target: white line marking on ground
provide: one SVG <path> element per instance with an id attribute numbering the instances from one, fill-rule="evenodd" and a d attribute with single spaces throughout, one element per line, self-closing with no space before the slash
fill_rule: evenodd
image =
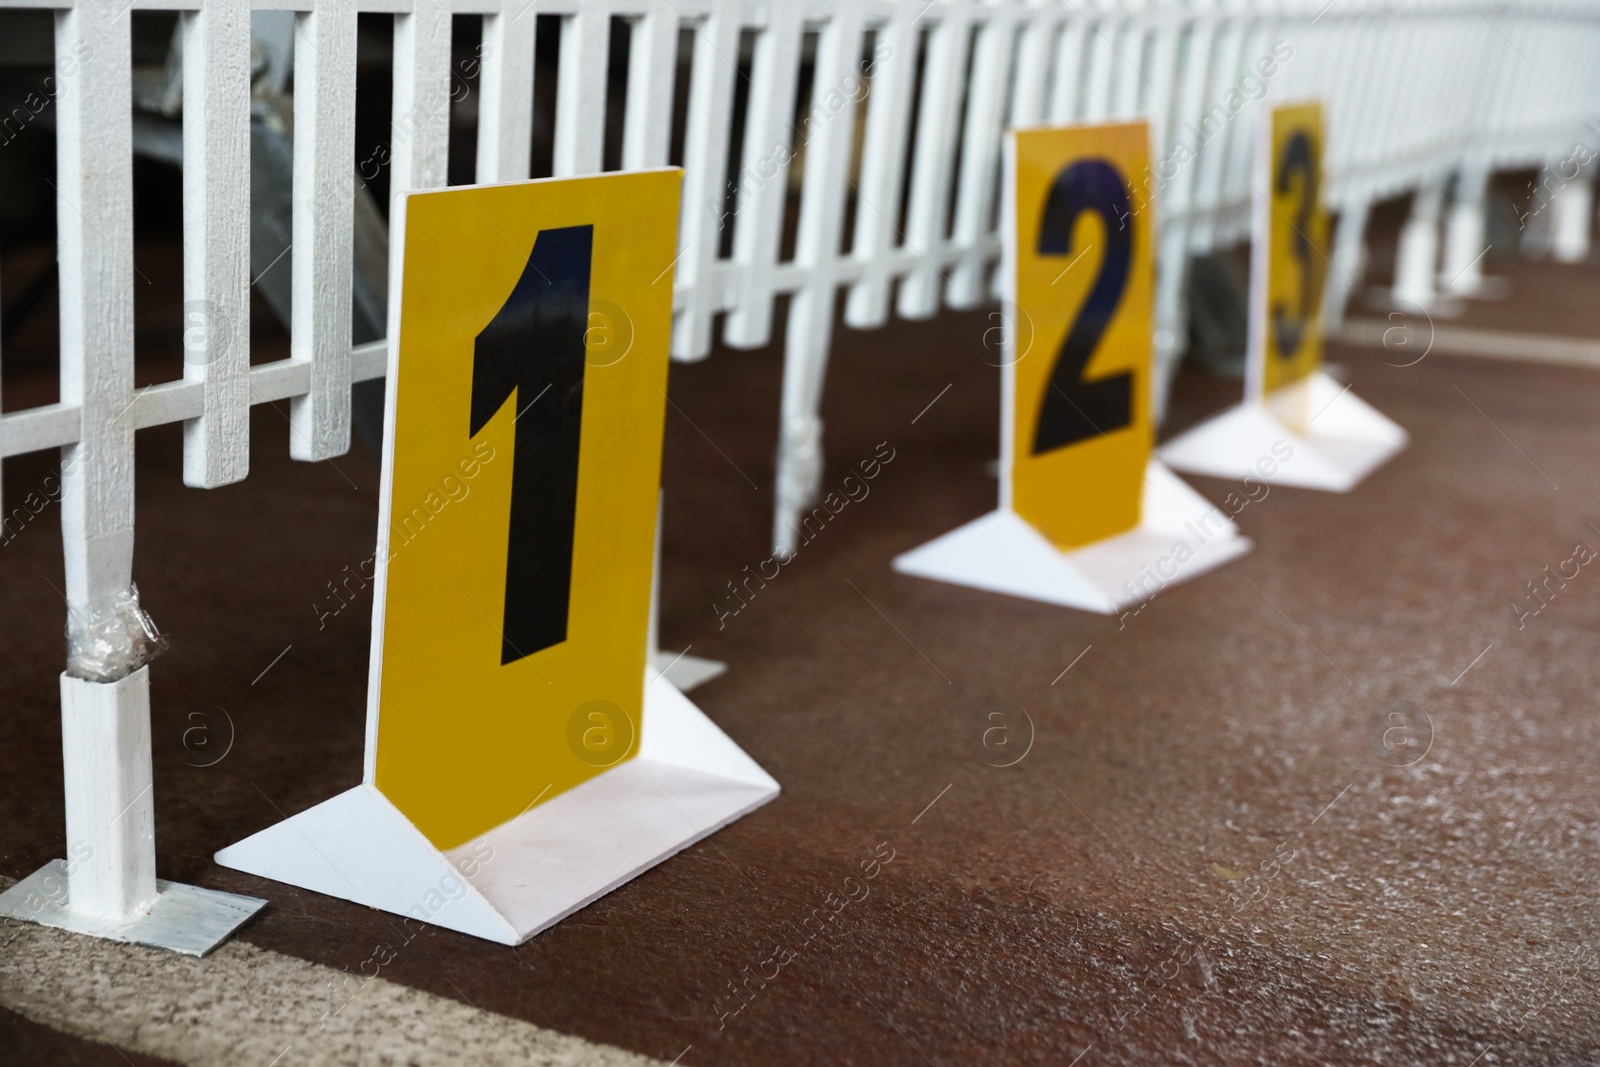
<path id="1" fill-rule="evenodd" d="M 1532 334 L 1438 325 L 1434 324 L 1431 352 L 1453 355 L 1573 366 L 1600 367 L 1600 340 L 1552 335 Z M 1349 320 L 1332 336 L 1335 341 L 1381 347 L 1384 333 L 1391 325 L 1387 320 Z"/>

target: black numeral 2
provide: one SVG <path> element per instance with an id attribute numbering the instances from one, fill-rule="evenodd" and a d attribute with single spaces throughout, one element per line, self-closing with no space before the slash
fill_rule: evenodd
<path id="1" fill-rule="evenodd" d="M 1278 354 L 1284 359 L 1292 359 L 1301 344 L 1308 322 L 1314 315 L 1317 297 L 1317 265 L 1313 257 L 1315 251 L 1309 233 L 1317 200 L 1317 170 L 1310 141 L 1305 131 L 1297 131 L 1290 138 L 1279 166 L 1275 193 L 1282 195 L 1289 192 L 1292 176 L 1298 171 L 1302 176 L 1299 206 L 1293 225 L 1295 232 L 1293 244 L 1294 255 L 1300 262 L 1300 305 L 1294 317 L 1288 316 L 1282 303 L 1276 304 L 1271 311 Z"/>
<path id="2" fill-rule="evenodd" d="M 1073 227 L 1079 215 L 1088 210 L 1099 214 L 1105 225 L 1107 245 L 1096 280 L 1059 348 L 1046 392 L 1042 399 L 1033 442 L 1033 454 L 1038 455 L 1132 425 L 1134 374 L 1129 370 L 1091 383 L 1082 380 L 1087 366 L 1124 293 L 1131 264 L 1133 237 L 1129 192 L 1115 165 L 1103 159 L 1086 159 L 1071 164 L 1058 173 L 1049 192 L 1036 246 L 1039 256 L 1069 256 Z"/>
<path id="3" fill-rule="evenodd" d="M 577 494 L 593 227 L 588 225 L 541 230 L 510 297 L 475 339 L 469 437 L 477 435 L 510 398 L 517 397 L 501 662 L 507 664 L 564 641 L 567 635 Z"/>

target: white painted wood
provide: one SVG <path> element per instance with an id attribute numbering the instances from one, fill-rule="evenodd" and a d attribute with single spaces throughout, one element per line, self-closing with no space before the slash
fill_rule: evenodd
<path id="1" fill-rule="evenodd" d="M 202 383 L 203 413 L 184 422 L 184 482 L 190 486 L 209 488 L 241 480 L 249 470 L 249 290 L 250 16 L 248 0 L 208 0 L 203 9 L 182 15 L 184 108 L 183 121 L 184 303 L 182 329 L 185 381 Z"/>
<path id="2" fill-rule="evenodd" d="M 1081 106 L 1083 120 L 1093 122 L 1105 121 L 1111 117 L 1110 99 L 1112 85 L 1117 73 L 1115 65 L 1125 61 L 1115 53 L 1115 37 L 1121 29 L 1120 5 L 1106 2 L 1087 5 L 1084 10 L 1090 23 L 1084 58 Z"/>
<path id="3" fill-rule="evenodd" d="M 1443 191 L 1441 179 L 1430 183 L 1419 190 L 1413 201 L 1410 216 L 1401 231 L 1397 253 L 1393 294 L 1396 301 L 1414 307 L 1425 308 L 1434 302 L 1438 264 L 1439 230 Z"/>
<path id="4" fill-rule="evenodd" d="M 684 148 L 685 172 L 681 204 L 678 260 L 674 271 L 678 287 L 685 291 L 684 305 L 675 312 L 671 352 L 674 359 L 700 360 L 710 353 L 712 315 L 722 307 L 722 293 L 712 291 L 719 248 L 734 84 L 740 24 L 738 0 L 716 0 L 712 13 L 694 22 L 694 41 L 689 92 L 689 114 Z"/>
<path id="5" fill-rule="evenodd" d="M 536 19 L 535 0 L 501 0 L 483 22 L 479 84 L 476 182 L 493 183 L 526 179 L 530 175 L 533 104 L 533 73 Z"/>
<path id="6" fill-rule="evenodd" d="M 178 380 L 147 387 L 136 393 L 125 418 L 131 419 L 136 430 L 183 420 L 187 426 L 202 418 L 205 410 L 204 384 L 184 379 Z"/>
<path id="7" fill-rule="evenodd" d="M 388 343 L 386 339 L 356 346 L 352 351 L 352 376 L 354 381 L 363 381 L 385 376 L 388 354 Z"/>
<path id="8" fill-rule="evenodd" d="M 394 88 L 390 144 L 391 201 L 404 192 L 447 185 L 448 140 L 451 93 L 451 12 L 449 0 L 415 0 L 412 12 L 394 19 Z M 359 368 L 353 368 L 353 380 L 365 380 Z"/>
<path id="9" fill-rule="evenodd" d="M 1488 172 L 1486 168 L 1468 165 L 1458 172 L 1453 197 L 1446 219 L 1444 251 L 1440 279 L 1441 289 L 1452 295 L 1473 295 L 1480 291 L 1484 283 L 1482 263 L 1487 246 L 1486 240 Z"/>
<path id="10" fill-rule="evenodd" d="M 109 610 L 131 583 L 134 506 L 134 422 L 126 414 L 133 397 L 133 257 L 130 18 L 107 5 L 87 3 L 56 15 L 56 69 L 76 69 L 76 77 L 57 80 L 57 197 L 61 402 L 80 409 L 79 439 L 63 449 L 62 523 L 68 617 L 80 623 L 94 612 Z"/>
<path id="11" fill-rule="evenodd" d="M 561 18 L 561 28 L 555 125 L 553 176 L 560 177 L 597 173 L 602 169 L 605 126 L 608 49 L 610 16 L 604 8 L 583 11 Z"/>
<path id="12" fill-rule="evenodd" d="M 797 516 L 816 498 L 823 467 L 820 407 L 838 285 L 828 268 L 838 257 L 855 114 L 853 105 L 824 120 L 815 119 L 807 146 L 795 263 L 807 274 L 807 284 L 795 294 L 789 313 L 780 415 L 778 481 L 775 497 L 774 550 L 784 556 L 796 550 Z M 839 86 L 853 73 L 860 46 L 860 22 L 851 8 L 841 8 L 820 32 L 817 44 L 811 114 L 831 110 Z"/>
<path id="13" fill-rule="evenodd" d="M 907 222 L 904 245 L 923 254 L 944 244 L 955 157 L 956 126 L 969 47 L 970 24 L 965 7 L 935 1 L 928 14 L 939 20 L 928 36 Z M 923 258 L 902 281 L 898 301 L 898 313 L 906 319 L 927 319 L 937 312 L 947 273 L 931 260 Z"/>
<path id="14" fill-rule="evenodd" d="M 1555 261 L 1567 263 L 1579 263 L 1587 258 L 1590 246 L 1590 232 L 1594 217 L 1593 174 L 1580 172 L 1556 191 L 1551 207 L 1553 214 L 1553 231 L 1552 254 Z"/>
<path id="15" fill-rule="evenodd" d="M 898 11 L 876 31 L 861 171 L 851 255 L 863 268 L 862 279 L 850 288 L 844 320 L 854 328 L 878 327 L 887 321 L 892 271 L 890 257 L 900 237 L 897 223 L 901 204 L 901 190 L 907 162 L 905 154 L 921 26 L 910 12 Z"/>
<path id="16" fill-rule="evenodd" d="M 1353 200 L 1340 215 L 1334 235 L 1333 251 L 1328 274 L 1325 280 L 1323 319 L 1325 333 L 1330 335 L 1337 330 L 1343 321 L 1351 294 L 1358 290 L 1365 273 L 1364 237 L 1370 203 L 1366 199 Z"/>
<path id="17" fill-rule="evenodd" d="M 296 206 L 293 221 L 291 359 L 309 364 L 310 378 L 307 392 L 290 400 L 290 455 L 297 460 L 316 461 L 341 455 L 349 449 L 354 167 L 354 115 L 356 12 L 351 0 L 318 0 L 316 10 L 296 17 L 293 185 Z"/>
<path id="18" fill-rule="evenodd" d="M 1050 92 L 1047 114 L 1049 123 L 1064 124 L 1076 120 L 1080 113 L 1088 43 L 1093 34 L 1088 16 L 1083 7 L 1075 4 L 1060 33 L 1057 44 L 1054 75 Z"/>
<path id="19" fill-rule="evenodd" d="M 1032 0 L 1032 7 L 1027 18 L 1022 21 L 1022 28 L 1017 48 L 1014 81 L 1008 119 L 1009 126 L 1020 127 L 1042 124 L 1045 119 L 1052 46 L 1059 29 L 1059 16 L 1047 5 L 1050 0 Z"/>
<path id="20" fill-rule="evenodd" d="M 153 785 L 151 759 L 148 668 L 142 668 L 112 684 L 87 681 L 64 674 L 60 677 L 68 868 L 68 906 L 73 912 L 106 920 L 124 920 L 153 905 L 156 896 Z"/>
<path id="21" fill-rule="evenodd" d="M 980 29 L 975 51 L 965 119 L 952 241 L 957 247 L 969 251 L 950 274 L 946 298 L 949 307 L 971 309 L 987 298 L 986 276 L 992 264 L 976 250 L 976 241 L 991 229 L 999 183 L 1001 131 L 1009 81 L 1005 73 L 1011 68 L 1016 29 L 1008 7 L 1004 6 Z"/>
<path id="22" fill-rule="evenodd" d="M 732 347 L 758 348 L 770 340 L 774 294 L 772 265 L 778 260 L 791 159 L 803 150 L 809 164 L 813 145 L 835 124 L 853 122 L 853 102 L 846 112 L 834 114 L 817 104 L 823 92 L 839 92 L 837 72 L 817 66 L 810 113 L 797 126 L 793 123 L 802 37 L 799 8 L 783 3 L 773 10 L 770 23 L 755 39 L 742 154 L 738 172 L 733 210 L 721 216 L 720 230 L 733 226 L 734 305 L 725 322 L 724 339 Z"/>
<path id="23" fill-rule="evenodd" d="M 79 440 L 81 433 L 81 407 L 77 404 L 58 403 L 0 415 L 0 457 L 70 445 Z"/>
<path id="24" fill-rule="evenodd" d="M 623 168 L 631 170 L 663 166 L 668 164 L 680 18 L 677 9 L 667 0 L 651 0 L 647 14 L 631 21 L 628 82 L 624 119 Z"/>
<path id="25" fill-rule="evenodd" d="M 1497 10 L 1493 27 L 1471 6 L 1449 0 L 1395 6 L 1352 0 L 1331 7 L 1269 0 L 1164 0 L 1112 5 L 1036 0 L 1025 6 L 970 0 L 880 0 L 861 9 L 862 18 L 895 58 L 876 61 L 857 209 L 856 239 L 847 257 L 804 266 L 765 262 L 771 242 L 755 239 L 777 216 L 764 201 L 731 264 L 703 246 L 679 270 L 679 356 L 708 349 L 710 315 L 730 310 L 729 339 L 739 344 L 765 341 L 775 296 L 804 290 L 817 270 L 851 287 L 845 319 L 858 327 L 884 322 L 891 285 L 904 278 L 902 304 L 921 316 L 939 306 L 928 280 L 948 273 L 956 306 L 979 298 L 999 242 L 979 209 L 994 190 L 968 167 L 994 132 L 983 116 L 1012 72 L 1010 59 L 992 63 L 994 30 L 1009 19 L 1027 27 L 1017 42 L 1012 117 L 1024 120 L 1148 112 L 1156 122 L 1158 163 L 1201 109 L 1222 93 L 1254 50 L 1278 35 L 1293 41 L 1298 55 L 1270 84 L 1271 94 L 1319 95 L 1329 102 L 1329 203 L 1361 216 L 1371 199 L 1431 183 L 1463 153 L 1480 172 L 1560 158 L 1596 113 L 1597 69 L 1585 60 L 1597 39 L 1595 5 Z M 688 185 L 717 198 L 735 46 L 741 27 L 756 29 L 766 49 L 791 49 L 802 24 L 826 22 L 832 7 L 809 0 L 775 10 L 722 0 L 551 0 L 538 8 L 564 19 L 557 170 L 571 172 L 595 166 L 604 98 L 596 92 L 613 11 L 635 25 L 624 148 L 628 166 L 659 164 L 666 155 L 678 24 L 690 19 L 702 61 L 695 84 Z M 520 0 L 343 0 L 248 0 L 262 14 L 299 14 L 300 44 L 320 19 L 348 40 L 351 10 L 397 13 L 395 189 L 444 181 L 445 108 L 427 106 L 448 97 L 448 11 L 486 14 L 478 155 L 484 177 L 520 177 L 530 134 L 534 9 Z M 332 309 L 296 342 L 296 366 L 246 369 L 242 350 L 185 372 L 201 392 L 164 384 L 133 403 L 134 426 L 188 421 L 185 478 L 195 485 L 220 484 L 246 471 L 245 403 L 290 398 L 299 412 L 296 454 L 335 454 L 344 442 L 340 345 L 333 342 L 341 285 L 311 286 Z M 238 41 L 223 28 L 234 0 L 207 7 L 181 0 L 138 0 L 130 8 L 99 14 L 111 22 L 128 10 L 186 10 L 190 147 L 187 297 L 239 303 L 237 206 L 247 193 L 205 158 L 227 153 L 238 124 L 204 119 L 239 102 Z M 1234 173 L 1254 120 L 1238 116 L 1223 136 L 1163 187 L 1159 313 L 1162 337 L 1179 334 L 1184 257 L 1240 236 L 1248 194 Z M 913 181 L 913 241 L 897 235 L 905 127 L 918 37 L 923 27 L 960 23 L 981 28 L 971 84 L 964 84 L 966 34 L 934 33 L 932 93 L 923 114 L 922 145 Z M 69 398 L 55 409 L 0 415 L 0 454 L 72 443 L 71 421 L 86 422 L 82 406 Z M 945 235 L 954 105 L 965 95 L 968 107 L 955 233 Z M 1578 254 L 1587 210 L 1581 188 L 1563 194 L 1538 225 L 1559 217 L 1565 255 Z M 323 194 L 300 211 L 299 233 L 340 238 L 315 218 L 338 198 Z M 721 204 L 686 212 L 685 252 L 694 233 L 713 236 Z M 327 280 L 341 271 L 343 255 L 312 254 L 311 275 Z M 302 109 L 323 79 L 309 68 L 300 74 Z M 349 103 L 347 85 L 322 93 Z M 233 335 L 247 330 L 243 305 Z"/>
<path id="26" fill-rule="evenodd" d="M 1154 88 L 1146 63 L 1145 42 L 1149 34 L 1144 0 L 1125 0 L 1117 5 L 1121 15 L 1114 68 L 1114 87 L 1109 106 L 1109 116 L 1121 120 L 1131 120 L 1149 112 L 1148 105 L 1141 109 L 1141 100 L 1147 98 Z"/>

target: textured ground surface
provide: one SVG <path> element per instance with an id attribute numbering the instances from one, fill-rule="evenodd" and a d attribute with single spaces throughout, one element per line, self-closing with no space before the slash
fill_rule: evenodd
<path id="1" fill-rule="evenodd" d="M 1135 617 L 1107 619 L 893 575 L 889 558 L 991 508 L 998 382 L 981 354 L 981 315 L 839 336 L 826 404 L 829 485 L 886 440 L 896 453 L 864 500 L 850 505 L 737 615 L 716 622 L 726 583 L 766 558 L 780 364 L 776 354 L 727 352 L 673 371 L 665 482 L 664 643 L 733 664 L 694 699 L 784 785 L 780 799 L 514 951 L 431 928 L 411 941 L 383 914 L 215 867 L 211 852 L 359 780 L 370 600 L 317 624 L 325 584 L 371 552 L 378 469 L 359 449 L 335 464 L 289 463 L 283 411 L 256 409 L 251 479 L 207 494 L 181 487 L 176 426 L 140 434 L 138 580 L 173 649 L 152 668 L 159 865 L 164 877 L 268 897 L 273 906 L 240 935 L 246 945 L 354 973 L 383 945 L 394 950 L 381 978 L 448 1001 L 666 1060 L 703 1064 L 1199 1063 L 1580 1064 L 1600 1059 L 1599 812 L 1593 769 L 1600 757 L 1600 576 L 1587 566 L 1540 605 L 1525 588 L 1600 539 L 1600 372 L 1432 356 L 1401 370 L 1370 349 L 1331 350 L 1358 393 L 1411 431 L 1413 446 L 1347 497 L 1276 488 L 1237 517 L 1258 548 L 1238 564 L 1166 592 Z M 61 657 L 60 542 L 53 508 L 1 549 L 0 876 L 20 877 L 59 853 L 62 821 L 56 674 Z M 1596 337 L 1594 268 L 1514 268 L 1518 288 L 1506 304 L 1469 313 L 1476 325 Z M 17 1062 L 158 1063 L 0 1014 L 0 1048 L 21 1049 Z M 1187 376 L 1178 383 L 1170 429 L 1179 429 L 1236 398 L 1239 382 Z M 348 1060 L 320 1038 L 314 997 L 279 1025 L 291 1064 Z M 844 896 L 847 877 L 885 841 L 894 860 L 808 944 L 803 920 Z M 6 463 L 7 498 L 43 481 L 48 457 Z M 775 979 L 731 992 L 782 944 L 795 954 Z M 139 982 L 94 991 L 137 1018 Z M 34 402 L 27 382 L 11 382 L 7 407 Z M 1201 478 L 1196 487 L 1218 502 L 1234 485 Z M 0 953 L 35 944 L 3 928 Z"/>

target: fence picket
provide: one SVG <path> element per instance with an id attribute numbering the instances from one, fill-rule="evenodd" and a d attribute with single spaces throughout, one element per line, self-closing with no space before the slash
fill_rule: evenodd
<path id="1" fill-rule="evenodd" d="M 342 455 L 349 449 L 351 426 L 351 330 L 353 231 L 355 58 L 357 11 L 351 0 L 318 0 L 316 9 L 296 16 L 293 185 L 296 205 L 293 219 L 291 361 L 309 364 L 308 392 L 290 400 L 290 456 L 312 462 Z"/>
<path id="2" fill-rule="evenodd" d="M 184 423 L 184 483 L 207 489 L 243 479 L 249 470 L 249 184 L 239 180 L 238 163 L 250 154 L 249 107 L 250 53 L 248 0 L 210 0 L 203 9 L 182 15 L 184 106 L 183 122 L 184 306 L 181 325 L 185 380 L 203 383 L 202 415 Z"/>

